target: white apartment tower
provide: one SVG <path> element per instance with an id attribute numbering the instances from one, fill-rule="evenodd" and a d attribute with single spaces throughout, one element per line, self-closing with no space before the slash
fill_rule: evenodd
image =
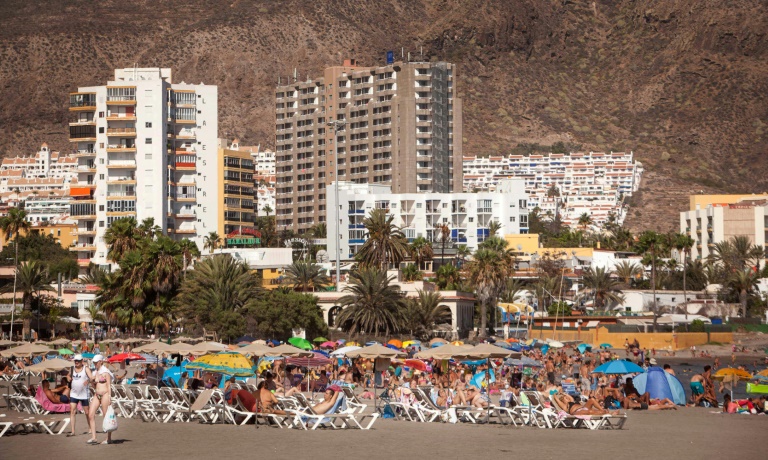
<path id="1" fill-rule="evenodd" d="M 172 83 L 171 68 L 128 68 L 115 70 L 114 79 L 103 86 L 82 87 L 70 95 L 70 141 L 78 158 L 78 183 L 71 186 L 71 216 L 78 221 L 78 240 L 75 249 L 80 264 L 109 264 L 104 234 L 112 222 L 123 217 L 134 217 L 139 223 L 150 217 L 168 235 L 175 239 L 189 238 L 202 247 L 203 236 L 217 228 L 219 178 L 216 171 L 218 111 L 216 86 Z"/>

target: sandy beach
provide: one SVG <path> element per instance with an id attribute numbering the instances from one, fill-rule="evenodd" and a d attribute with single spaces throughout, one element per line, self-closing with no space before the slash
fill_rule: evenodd
<path id="1" fill-rule="evenodd" d="M 763 438 L 768 428 L 768 416 L 755 416 L 715 414 L 704 408 L 682 408 L 676 411 L 660 412 L 632 412 L 624 430 L 594 432 L 586 430 L 515 428 L 492 425 L 417 423 L 379 419 L 372 430 L 326 430 L 311 432 L 250 426 L 206 425 L 194 423 L 161 424 L 119 419 L 120 427 L 114 438 L 119 442 L 113 445 L 85 446 L 86 435 L 69 438 L 63 436 L 29 435 L 3 438 L 0 444 L 3 459 L 41 458 L 52 454 L 59 458 L 95 459 L 107 457 L 112 459 L 179 458 L 251 458 L 265 454 L 274 459 L 326 459 L 344 457 L 375 459 L 409 458 L 473 458 L 481 454 L 489 459 L 518 454 L 531 458 L 551 459 L 596 454 L 601 458 L 636 458 L 638 454 L 668 458 L 672 453 L 682 459 L 706 458 L 760 458 L 766 453 Z M 85 419 L 81 416 L 78 425 L 84 427 Z"/>

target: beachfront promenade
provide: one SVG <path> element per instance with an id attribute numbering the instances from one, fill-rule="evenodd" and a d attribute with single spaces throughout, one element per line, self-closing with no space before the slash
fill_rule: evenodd
<path id="1" fill-rule="evenodd" d="M 721 458 L 764 458 L 766 450 L 764 437 L 768 427 L 768 416 L 748 416 L 716 414 L 705 408 L 682 408 L 676 411 L 652 412 L 632 411 L 622 431 L 558 430 L 490 425 L 419 423 L 379 419 L 371 430 L 335 430 L 303 431 L 263 427 L 183 423 L 159 424 L 119 418 L 120 427 L 113 438 L 118 442 L 112 445 L 85 446 L 86 435 L 73 437 L 34 435 L 5 437 L 0 442 L 0 457 L 5 459 L 56 458 L 94 459 L 99 458 L 119 459 L 192 458 L 240 459 L 255 458 L 316 460 L 333 458 L 404 459 L 512 458 L 557 459 L 586 457 L 620 459 L 638 458 L 714 459 Z M 77 424 L 85 426 L 82 415 Z"/>

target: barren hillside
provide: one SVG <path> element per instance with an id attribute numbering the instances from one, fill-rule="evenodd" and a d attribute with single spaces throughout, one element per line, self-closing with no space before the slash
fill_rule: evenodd
<path id="1" fill-rule="evenodd" d="M 673 225 L 688 193 L 699 191 L 767 191 L 768 103 L 768 7 L 761 0 L 602 0 L 597 2 L 562 0 L 474 0 L 286 1 L 144 0 L 124 1 L 52 0 L 0 2 L 0 152 L 7 154 L 31 153 L 43 140 L 60 150 L 66 148 L 66 94 L 79 86 L 104 83 L 116 66 L 171 66 L 175 79 L 220 85 L 220 134 L 267 146 L 273 142 L 272 92 L 279 75 L 284 82 L 296 68 L 301 78 L 316 75 L 323 66 L 354 56 L 365 64 L 383 63 L 386 49 L 405 50 L 429 60 L 447 60 L 460 64 L 459 91 L 465 102 L 465 152 L 478 154 L 501 153 L 521 142 L 548 144 L 559 141 L 582 145 L 586 149 L 634 150 L 650 170 L 637 211 L 628 222 L 632 226 L 650 224 L 665 229 Z"/>

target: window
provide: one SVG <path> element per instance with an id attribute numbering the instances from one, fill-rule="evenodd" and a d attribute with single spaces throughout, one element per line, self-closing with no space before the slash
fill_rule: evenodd
<path id="1" fill-rule="evenodd" d="M 105 112 L 101 111 L 99 113 L 99 118 L 104 118 L 104 113 Z"/>
<path id="2" fill-rule="evenodd" d="M 99 221 L 99 227 L 102 228 L 104 227 L 104 221 Z"/>
<path id="3" fill-rule="evenodd" d="M 510 222 L 515 222 L 516 220 L 517 219 L 513 216 L 512 215 L 509 219 Z"/>
<path id="4" fill-rule="evenodd" d="M 422 209 L 422 203 L 416 203 L 416 207 L 420 209 L 421 207 Z"/>
<path id="5" fill-rule="evenodd" d="M 152 126 L 152 122 L 146 122 L 145 125 L 146 128 L 151 128 Z"/>
<path id="6" fill-rule="evenodd" d="M 145 144 L 152 144 L 152 138 L 146 138 L 145 140 Z"/>
<path id="7" fill-rule="evenodd" d="M 470 223 L 474 222 L 474 218 L 473 217 L 469 217 L 468 219 Z"/>
<path id="8" fill-rule="evenodd" d="M 99 133 L 102 134 L 105 132 L 104 129 L 104 127 L 99 127 Z"/>

